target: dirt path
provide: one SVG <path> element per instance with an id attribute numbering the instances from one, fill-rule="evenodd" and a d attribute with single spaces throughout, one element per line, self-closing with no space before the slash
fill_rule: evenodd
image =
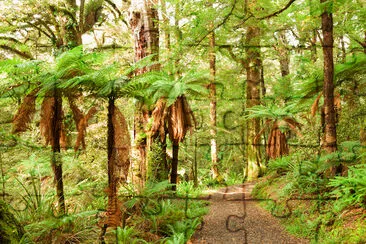
<path id="1" fill-rule="evenodd" d="M 209 214 L 205 216 L 202 229 L 196 232 L 191 240 L 193 244 L 218 244 L 223 243 L 227 244 L 246 243 L 295 243 L 309 243 L 309 241 L 301 239 L 291 236 L 285 232 L 278 220 L 265 210 L 258 206 L 258 202 L 250 201 L 251 197 L 250 193 L 255 185 L 251 183 L 247 183 L 243 185 L 227 187 L 211 193 L 209 202 L 211 202 Z"/>

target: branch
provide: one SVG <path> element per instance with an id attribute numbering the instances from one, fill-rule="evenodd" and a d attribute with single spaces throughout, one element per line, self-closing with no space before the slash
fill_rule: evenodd
<path id="1" fill-rule="evenodd" d="M 234 53 L 232 49 L 232 47 L 220 47 L 222 48 L 226 48 L 228 50 L 229 54 L 234 61 L 241 64 L 243 69 L 240 71 L 243 71 L 247 66 L 247 60 L 242 58 L 237 57 Z"/>
<path id="2" fill-rule="evenodd" d="M 118 14 L 118 18 L 119 17 L 122 15 L 120 11 L 116 5 L 115 3 L 114 3 L 110 0 L 105 0 L 105 2 L 109 4 Z"/>
<path id="3" fill-rule="evenodd" d="M 214 27 L 200 39 L 197 43 L 198 46 L 207 36 L 213 32 L 218 28 L 224 24 L 225 24 L 228 19 L 232 14 L 235 8 L 237 1 L 238 0 L 234 0 L 234 3 L 229 13 L 224 17 L 223 21 Z"/>
<path id="4" fill-rule="evenodd" d="M 49 39 L 52 39 L 52 34 L 54 33 L 50 34 L 48 33 L 38 26 L 37 26 L 34 24 L 30 22 L 26 22 L 27 24 L 33 27 L 39 31 L 40 32 L 47 36 Z"/>
<path id="5" fill-rule="evenodd" d="M 84 16 L 85 4 L 85 0 L 80 0 L 80 4 L 79 17 L 79 32 L 82 33 L 83 33 L 84 25 Z"/>
<path id="6" fill-rule="evenodd" d="M 292 3 L 293 3 L 297 0 L 290 0 L 285 7 L 280 10 L 277 11 L 269 15 L 259 18 L 257 19 L 261 20 L 270 18 L 276 16 L 284 11 L 292 5 Z"/>
<path id="7" fill-rule="evenodd" d="M 22 57 L 22 58 L 34 60 L 34 58 L 30 53 L 24 52 L 21 51 L 9 46 L 2 44 L 1 43 L 0 48 L 1 48 L 5 50 L 10 51 Z"/>
<path id="8" fill-rule="evenodd" d="M 0 36 L 0 39 L 5 40 L 11 41 L 16 43 L 19 44 L 23 44 L 23 43 L 16 39 L 12 37 Z"/>

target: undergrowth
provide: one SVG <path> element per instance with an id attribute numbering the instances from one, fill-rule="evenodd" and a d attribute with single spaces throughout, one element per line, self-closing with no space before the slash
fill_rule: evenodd
<path id="1" fill-rule="evenodd" d="M 298 152 L 269 162 L 266 175 L 255 187 L 252 194 L 258 198 L 274 199 L 262 203 L 264 207 L 274 215 L 282 217 L 281 221 L 289 232 L 296 236 L 309 239 L 313 243 L 366 243 L 366 164 L 364 164 L 364 154 L 360 153 L 360 145 L 355 142 L 345 142 L 340 147 L 340 151 L 321 157 L 305 157 Z M 330 168 L 341 164 L 347 168 L 347 173 L 333 177 L 327 177 Z"/>

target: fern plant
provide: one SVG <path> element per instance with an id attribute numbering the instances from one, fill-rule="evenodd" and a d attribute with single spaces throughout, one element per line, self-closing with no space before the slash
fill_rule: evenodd
<path id="1" fill-rule="evenodd" d="M 265 124 L 263 128 L 256 136 L 254 142 L 258 141 L 261 135 L 268 129 L 270 130 L 266 150 L 268 156 L 273 159 L 287 155 L 289 151 L 286 134 L 285 133 L 290 130 L 296 133 L 297 135 L 302 136 L 299 130 L 301 128 L 301 124 L 297 121 L 293 113 L 294 109 L 294 105 L 288 105 L 284 107 L 280 107 L 275 105 L 263 106 L 264 105 L 259 105 L 247 109 L 248 113 L 245 117 L 247 119 L 260 118 L 265 120 Z"/>
<path id="2" fill-rule="evenodd" d="M 344 208 L 357 206 L 357 205 L 361 207 L 366 208 L 366 164 L 362 164 L 349 167 L 347 176 L 338 176 L 333 179 L 330 179 L 329 185 L 335 189 L 330 194 L 338 199 L 335 203 L 336 210 L 339 211 L 343 210 Z"/>
<path id="3" fill-rule="evenodd" d="M 155 104 L 152 113 L 153 121 L 150 132 L 153 140 L 160 139 L 161 143 L 166 144 L 167 134 L 173 145 L 173 154 L 171 172 L 170 178 L 173 185 L 171 189 L 176 190 L 178 163 L 179 144 L 183 141 L 188 131 L 192 131 L 195 121 L 193 113 L 189 105 L 187 97 L 189 95 L 198 95 L 207 94 L 207 89 L 203 86 L 207 80 L 206 76 L 201 73 L 192 70 L 182 74 L 172 74 L 170 70 L 165 71 L 164 70 L 157 72 L 150 72 L 137 78 L 140 80 L 150 83 L 150 85 L 147 91 Z"/>

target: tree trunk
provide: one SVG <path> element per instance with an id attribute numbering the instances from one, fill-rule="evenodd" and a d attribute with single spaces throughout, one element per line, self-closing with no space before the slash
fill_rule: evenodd
<path id="1" fill-rule="evenodd" d="M 62 122 L 62 98 L 59 90 L 55 88 L 54 95 L 54 102 L 52 122 L 52 130 L 51 128 L 52 137 L 51 135 L 52 141 L 51 141 L 53 156 L 52 154 L 51 164 L 54 174 L 54 181 L 56 185 L 56 193 L 58 200 L 58 212 L 62 215 L 66 213 L 65 201 L 64 192 L 62 170 L 62 165 L 60 153 L 60 142 Z"/>
<path id="2" fill-rule="evenodd" d="M 334 74 L 333 51 L 333 21 L 332 14 L 329 9 L 325 9 L 321 16 L 322 22 L 323 43 L 324 69 L 324 84 L 323 88 L 324 104 L 324 120 L 325 124 L 324 131 L 324 148 L 327 153 L 331 153 L 337 150 L 336 118 L 336 112 L 334 106 L 334 85 L 333 80 Z M 333 175 L 339 172 L 341 170 L 336 168 L 331 168 L 331 174 Z M 321 4 L 327 1 L 325 0 L 320 0 Z"/>
<path id="3" fill-rule="evenodd" d="M 246 96 L 246 107 L 249 108 L 260 104 L 260 88 L 261 76 L 260 72 L 261 68 L 260 51 L 258 48 L 260 41 L 259 39 L 260 35 L 260 29 L 257 27 L 248 27 L 246 37 L 246 46 L 247 44 L 246 52 L 247 56 L 246 71 L 247 75 Z M 260 130 L 260 119 L 252 119 L 247 121 L 247 148 L 246 173 L 245 177 L 249 180 L 257 179 L 261 174 L 261 167 L 260 146 L 255 144 L 254 139 Z"/>
<path id="4" fill-rule="evenodd" d="M 290 73 L 289 68 L 290 59 L 289 56 L 289 51 L 287 48 L 288 42 L 286 37 L 284 31 L 281 31 L 279 34 L 279 39 L 278 44 L 279 42 L 279 47 L 277 50 L 279 55 L 279 59 L 281 72 L 281 76 L 284 77 L 288 75 Z"/>
<path id="5" fill-rule="evenodd" d="M 117 192 L 118 188 L 117 188 L 121 178 L 119 170 L 116 170 L 119 164 L 120 164 L 117 151 L 118 149 L 115 142 L 116 140 L 115 136 L 116 132 L 115 123 L 114 124 L 116 110 L 115 105 L 115 99 L 112 95 L 108 101 L 108 123 L 107 121 L 108 131 L 107 143 L 108 151 L 108 200 L 107 213 L 108 219 L 105 227 L 113 227 L 120 226 L 122 222 L 122 213 L 120 207 L 120 203 L 118 199 Z"/>
<path id="6" fill-rule="evenodd" d="M 217 105 L 216 92 L 215 78 L 216 72 L 216 66 L 215 43 L 215 35 L 213 31 L 209 37 L 209 55 L 210 77 L 209 91 L 210 97 L 210 125 L 211 147 L 211 170 L 213 178 L 218 181 L 221 181 L 221 178 L 218 167 L 217 142 L 216 137 L 217 139 L 216 119 L 217 113 L 216 109 Z"/>
<path id="7" fill-rule="evenodd" d="M 178 168 L 178 164 L 179 142 L 173 142 L 173 152 L 172 163 L 171 174 L 171 178 L 172 190 L 175 191 L 176 191 L 177 178 L 178 174 L 177 172 Z"/>
<path id="8" fill-rule="evenodd" d="M 311 42 L 311 48 L 310 46 L 311 54 L 311 60 L 314 64 L 316 62 L 317 58 L 317 51 L 316 47 L 317 39 L 317 35 L 316 30 L 313 30 Z"/>
<path id="9" fill-rule="evenodd" d="M 159 40 L 158 17 L 158 13 L 156 7 L 156 1 L 135 0 L 131 2 L 132 17 L 130 23 L 132 28 L 133 36 L 135 42 L 134 46 L 135 54 L 135 62 L 136 62 L 151 54 L 156 54 L 153 60 L 159 60 Z M 134 137 L 138 158 L 138 166 L 135 172 L 136 179 L 134 181 L 140 186 L 141 190 L 145 184 L 147 172 L 147 159 L 148 149 L 147 147 L 148 141 L 146 128 L 149 116 L 149 111 L 142 109 L 146 106 L 141 102 L 137 102 L 134 123 Z M 135 75 L 139 75 L 149 70 L 144 68 L 135 72 Z M 151 69 L 155 70 L 159 69 L 159 65 L 154 65 Z"/>

